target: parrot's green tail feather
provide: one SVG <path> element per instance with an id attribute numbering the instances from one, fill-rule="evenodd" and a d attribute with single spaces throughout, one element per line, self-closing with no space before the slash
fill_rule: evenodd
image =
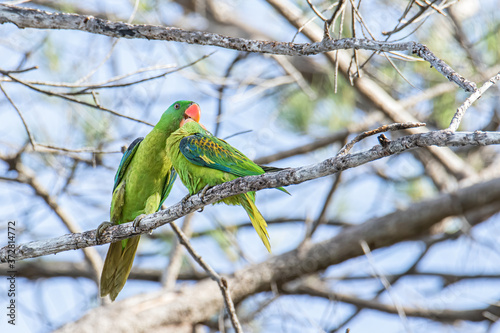
<path id="1" fill-rule="evenodd" d="M 254 228 L 264 244 L 268 251 L 271 252 L 271 248 L 269 240 L 269 235 L 266 229 L 267 225 L 265 220 L 262 215 L 257 208 L 249 193 L 246 193 L 239 196 L 240 203 L 247 213 L 251 221 Z"/>
<path id="2" fill-rule="evenodd" d="M 282 187 L 279 187 L 275 188 L 289 195 L 291 195 L 287 190 Z"/>
<path id="3" fill-rule="evenodd" d="M 112 301 L 114 301 L 117 296 L 124 286 L 131 270 L 140 238 L 140 236 L 129 238 L 124 248 L 121 241 L 110 244 L 110 246 L 105 260 L 100 283 L 100 294 L 102 298 L 109 294 Z"/>

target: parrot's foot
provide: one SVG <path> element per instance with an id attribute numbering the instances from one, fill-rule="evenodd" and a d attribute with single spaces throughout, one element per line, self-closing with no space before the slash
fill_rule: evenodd
<path id="1" fill-rule="evenodd" d="M 199 193 L 201 201 L 204 202 L 204 198 L 208 189 L 211 187 L 207 184 Z"/>
<path id="2" fill-rule="evenodd" d="M 199 193 L 200 199 L 202 202 L 203 204 L 204 202 L 204 198 L 206 194 L 206 191 L 211 187 L 207 184 Z M 198 211 L 199 212 L 203 212 L 204 208 L 205 207 L 201 207 Z"/>
<path id="3" fill-rule="evenodd" d="M 187 201 L 191 196 L 190 194 L 186 195 L 181 201 L 182 205 L 185 205 Z M 198 211 L 201 212 L 203 211 L 203 208 L 202 208 Z"/>
<path id="4" fill-rule="evenodd" d="M 104 231 L 111 226 L 115 225 L 114 224 L 114 223 L 106 221 L 104 222 L 103 222 L 97 227 L 96 232 L 96 243 L 99 244 L 99 240 Z"/>
<path id="5" fill-rule="evenodd" d="M 182 205 L 186 205 L 187 200 L 188 200 L 191 195 L 189 194 L 187 194 L 181 201 L 181 203 Z"/>
<path id="6" fill-rule="evenodd" d="M 133 223 L 134 231 L 135 233 L 136 229 L 136 228 L 140 226 L 140 222 L 141 222 L 143 218 L 147 216 L 146 214 L 142 214 L 138 216 L 134 219 Z"/>

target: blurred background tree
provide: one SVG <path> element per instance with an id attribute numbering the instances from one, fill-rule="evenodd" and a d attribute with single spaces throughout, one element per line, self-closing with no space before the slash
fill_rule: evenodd
<path id="1" fill-rule="evenodd" d="M 427 123 L 428 130 L 446 129 L 457 108 L 470 95 L 412 54 L 346 50 L 305 57 L 239 52 L 223 48 L 133 38 L 119 39 L 73 30 L 19 29 L 14 24 L 0 24 L 0 204 L 0 245 L 7 244 L 7 222 L 15 220 L 17 244 L 92 229 L 108 218 L 113 177 L 121 157 L 121 149 L 137 137 L 145 135 L 173 100 L 194 100 L 202 106 L 202 121 L 208 129 L 258 162 L 280 167 L 295 167 L 317 163 L 336 154 L 345 142 L 359 133 L 389 123 L 418 120 Z M 498 332 L 500 232 L 500 197 L 494 205 L 486 205 L 469 214 L 449 216 L 415 237 L 307 274 L 286 283 L 275 283 L 235 299 L 236 310 L 245 332 L 360 332 Z M 107 20 L 206 31 L 234 37 L 274 41 L 315 42 L 323 38 L 323 20 L 338 14 L 330 30 L 331 38 L 352 37 L 391 41 L 415 41 L 423 44 L 462 75 L 480 85 L 499 72 L 500 13 L 497 1 L 312 1 L 287 0 L 71 1 L 36 0 L 23 3 L 23 7 L 93 16 Z M 260 191 L 257 196 L 258 207 L 268 222 L 273 254 L 267 254 L 242 209 L 223 206 L 206 207 L 203 213 L 188 214 L 181 223 L 194 248 L 219 273 L 227 275 L 300 248 L 340 235 L 347 229 L 474 183 L 500 178 L 500 152 L 497 146 L 467 146 L 453 149 L 453 159 L 442 159 L 426 148 L 369 163 L 339 174 L 289 187 L 292 198 L 275 191 Z M 101 308 L 96 281 L 107 245 L 16 262 L 18 319 L 15 328 L 1 320 L 2 331 L 49 332 L 74 321 L 72 329 L 86 331 L 85 313 L 97 314 Z M 134 301 L 139 294 L 161 292 L 175 299 L 205 281 L 206 274 L 178 243 L 169 225 L 143 237 L 130 279 L 112 307 L 126 300 L 130 310 L 98 325 L 116 325 L 126 318 L 134 318 L 146 329 L 201 332 L 232 331 L 232 327 L 221 306 L 194 321 L 188 312 L 171 325 L 137 314 Z M 459 130 L 499 131 L 499 90 L 494 87 L 467 111 Z M 188 192 L 178 181 L 164 205 L 175 204 Z M 353 147 L 353 151 L 367 150 L 378 143 L 372 136 Z M 392 132 L 388 136 L 395 139 L 405 132 Z M 0 265 L 1 274 L 8 275 L 6 265 Z M 0 290 L 8 290 L 5 278 Z"/>

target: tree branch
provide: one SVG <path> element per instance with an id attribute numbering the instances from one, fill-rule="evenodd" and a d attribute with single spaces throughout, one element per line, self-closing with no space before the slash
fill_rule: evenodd
<path id="1" fill-rule="evenodd" d="M 181 244 L 184 245 L 187 250 L 195 261 L 202 267 L 212 280 L 214 280 L 218 285 L 222 294 L 224 301 L 228 314 L 236 333 L 243 333 L 241 325 L 237 316 L 233 300 L 232 300 L 230 292 L 227 281 L 224 277 L 222 277 L 209 265 L 206 262 L 196 251 L 191 245 L 188 239 L 181 229 L 179 229 L 175 223 L 172 223 L 171 226 L 173 230 L 176 234 Z"/>
<path id="2" fill-rule="evenodd" d="M 292 185 L 333 174 L 348 169 L 385 157 L 401 153 L 418 147 L 439 146 L 455 146 L 500 144 L 500 132 L 463 132 L 455 133 L 448 131 L 435 131 L 426 133 L 405 136 L 390 142 L 384 147 L 378 145 L 366 151 L 330 158 L 312 166 L 286 169 L 278 172 L 240 178 L 233 181 L 212 187 L 206 192 L 203 202 L 200 195 L 192 195 L 184 204 L 180 202 L 166 209 L 147 216 L 141 220 L 140 228 L 134 228 L 132 223 L 126 223 L 109 227 L 102 235 L 99 244 L 95 241 L 95 230 L 65 235 L 44 241 L 35 241 L 25 244 L 17 245 L 15 249 L 15 255 L 9 259 L 21 260 L 69 250 L 73 250 L 121 240 L 150 231 L 199 209 L 207 205 L 233 195 L 269 188 Z M 9 258 L 8 246 L 0 248 L 0 262 L 6 262 Z"/>
<path id="3" fill-rule="evenodd" d="M 321 281 L 309 281 L 298 284 L 285 285 L 281 290 L 287 294 L 301 294 L 324 298 L 354 305 L 359 308 L 375 310 L 392 314 L 398 314 L 398 310 L 395 306 L 387 305 L 375 300 L 366 300 L 355 296 L 328 291 L 325 287 L 317 283 Z M 489 312 L 498 315 L 500 310 L 497 305 L 491 305 L 484 308 L 465 310 L 432 309 L 403 307 L 406 316 L 426 318 L 444 322 L 463 321 L 463 320 L 476 322 L 490 319 L 484 313 Z"/>
<path id="4" fill-rule="evenodd" d="M 449 125 L 448 129 L 452 131 L 456 131 L 457 130 L 466 111 L 477 99 L 481 98 L 484 93 L 492 86 L 496 84 L 500 79 L 500 73 L 494 76 L 488 81 L 479 89 L 474 92 L 457 110 Z"/>
<path id="5" fill-rule="evenodd" d="M 88 269 L 88 265 L 84 262 L 55 261 L 49 260 L 36 259 L 34 260 L 28 260 L 16 263 L 16 276 L 34 280 L 42 278 L 64 277 L 79 278 L 81 277 L 95 280 L 95 275 L 93 271 Z M 129 276 L 129 279 L 143 280 L 147 281 L 160 282 L 162 273 L 162 270 L 158 269 L 133 267 Z M 177 280 L 200 280 L 206 278 L 207 274 L 191 269 L 186 269 L 177 274 Z M 0 276 L 6 276 L 10 275 L 8 265 L 0 265 Z"/>
<path id="6" fill-rule="evenodd" d="M 341 49 L 362 49 L 381 52 L 408 51 L 416 54 L 428 62 L 450 81 L 454 82 L 467 92 L 474 92 L 477 88 L 475 83 L 469 81 L 457 73 L 448 65 L 436 56 L 424 45 L 414 42 L 395 43 L 353 38 L 335 39 L 328 38 L 316 43 L 297 43 L 251 40 L 200 31 L 188 31 L 178 28 L 149 25 L 136 25 L 119 22 L 114 22 L 89 16 L 65 13 L 52 13 L 40 10 L 0 4 L 0 23 L 10 22 L 21 28 L 52 29 L 78 30 L 110 37 L 121 38 L 176 41 L 191 44 L 216 46 L 233 50 L 291 56 L 298 55 L 313 55 Z"/>

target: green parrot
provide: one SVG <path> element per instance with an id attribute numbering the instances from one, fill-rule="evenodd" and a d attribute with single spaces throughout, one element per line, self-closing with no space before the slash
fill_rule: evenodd
<path id="1" fill-rule="evenodd" d="M 98 227 L 97 239 L 109 225 L 131 222 L 138 223 L 144 214 L 150 214 L 159 210 L 162 204 L 169 194 L 176 177 L 176 173 L 169 158 L 166 153 L 166 142 L 168 137 L 188 119 L 194 122 L 198 122 L 200 118 L 200 109 L 197 103 L 189 101 L 177 101 L 168 108 L 162 115 L 160 120 L 146 137 L 134 140 L 123 155 L 115 176 L 110 212 L 110 222 L 105 222 Z M 131 270 L 140 236 L 135 237 L 110 244 L 105 260 L 100 283 L 100 296 L 104 297 L 109 294 L 113 302 L 124 286 Z"/>
<path id="2" fill-rule="evenodd" d="M 183 183 L 189 191 L 190 195 L 196 194 L 200 191 L 205 192 L 207 188 L 245 176 L 262 174 L 268 171 L 274 171 L 280 169 L 259 166 L 226 142 L 212 135 L 197 122 L 188 120 L 167 139 L 167 155 L 172 162 L 174 168 Z M 251 191 L 226 198 L 220 201 L 230 205 L 241 205 L 247 213 L 257 233 L 269 252 L 271 252 L 271 247 L 269 241 L 269 235 L 266 229 L 267 223 L 255 205 L 255 192 Z M 280 187 L 278 189 L 288 194 L 286 190 Z"/>

